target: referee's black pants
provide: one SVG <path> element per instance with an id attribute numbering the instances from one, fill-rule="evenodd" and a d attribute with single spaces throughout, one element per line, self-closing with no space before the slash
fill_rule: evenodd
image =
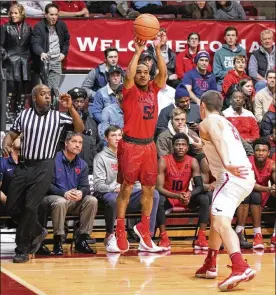
<path id="1" fill-rule="evenodd" d="M 7 213 L 18 225 L 16 232 L 16 242 L 18 250 L 25 253 L 29 253 L 33 239 L 42 233 L 42 227 L 38 221 L 37 215 L 39 206 L 43 198 L 46 194 L 50 186 L 53 177 L 54 159 L 49 159 L 45 160 L 41 160 L 35 161 L 31 160 L 27 160 L 23 163 L 19 164 L 16 169 L 9 188 L 7 200 Z"/>

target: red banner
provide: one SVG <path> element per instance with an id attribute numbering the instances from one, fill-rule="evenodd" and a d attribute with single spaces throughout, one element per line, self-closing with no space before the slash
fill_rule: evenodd
<path id="1" fill-rule="evenodd" d="M 65 69 L 70 70 L 88 70 L 103 62 L 104 58 L 103 51 L 110 46 L 115 47 L 119 50 L 119 63 L 124 69 L 131 58 L 133 50 L 133 20 L 103 19 L 63 19 L 68 26 L 71 37 L 69 54 L 64 65 Z M 234 26 L 238 29 L 239 35 L 239 42 L 246 50 L 248 54 L 259 47 L 260 36 L 260 32 L 265 29 L 271 29 L 275 34 L 275 23 L 272 21 L 240 21 L 236 22 L 220 21 L 160 20 L 161 27 L 166 27 L 170 46 L 176 53 L 185 50 L 187 36 L 192 32 L 198 32 L 201 37 L 201 50 L 208 50 L 211 54 L 221 47 L 224 42 L 223 35 L 225 28 L 229 26 Z M 37 19 L 28 19 L 27 22 L 33 25 L 39 20 Z M 2 18 L 1 22 L 8 20 Z"/>

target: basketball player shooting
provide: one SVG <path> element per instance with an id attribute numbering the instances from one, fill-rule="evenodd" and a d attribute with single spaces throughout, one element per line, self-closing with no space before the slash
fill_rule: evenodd
<path id="1" fill-rule="evenodd" d="M 140 239 L 139 250 L 143 251 L 156 252 L 164 250 L 152 243 L 149 227 L 150 218 L 153 202 L 153 193 L 157 177 L 157 154 L 154 139 L 154 135 L 158 114 L 157 95 L 160 89 L 164 87 L 166 80 L 167 71 L 163 56 L 161 55 L 160 44 L 161 34 L 153 42 L 156 54 L 159 72 L 152 82 L 150 80 L 149 69 L 146 64 L 138 62 L 141 54 L 145 46 L 145 41 L 134 39 L 135 52 L 133 57 L 127 68 L 123 89 L 123 98 L 122 107 L 124 115 L 124 130 L 123 137 L 118 146 L 118 182 L 122 185 L 117 200 L 117 220 L 116 235 L 118 248 L 123 252 L 129 250 L 129 244 L 126 237 L 125 226 L 125 214 L 134 182 L 139 181 L 142 186 L 142 195 L 141 199 L 142 213 L 142 221 L 133 228 Z"/>
<path id="2" fill-rule="evenodd" d="M 242 282 L 248 281 L 254 278 L 256 271 L 252 269 L 243 258 L 240 251 L 240 246 L 238 238 L 231 226 L 231 222 L 236 209 L 239 205 L 252 191 L 255 183 L 254 173 L 241 142 L 239 134 L 235 127 L 225 118 L 220 115 L 223 101 L 219 92 L 215 91 L 208 91 L 201 96 L 200 113 L 202 121 L 199 126 L 200 136 L 203 143 L 203 149 L 209 163 L 210 169 L 216 180 L 211 209 L 211 226 L 209 236 L 209 248 L 207 256 L 203 265 L 200 269 L 196 271 L 195 276 L 201 278 L 213 279 L 217 277 L 216 258 L 221 243 L 223 243 L 229 255 L 232 262 L 232 274 L 222 282 L 218 284 L 218 288 L 222 291 L 227 291 L 232 289 Z"/>

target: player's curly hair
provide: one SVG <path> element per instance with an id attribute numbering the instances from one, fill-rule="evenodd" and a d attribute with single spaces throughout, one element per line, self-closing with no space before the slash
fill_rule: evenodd
<path id="1" fill-rule="evenodd" d="M 187 143 L 189 146 L 189 139 L 187 135 L 185 133 L 181 132 L 179 133 L 177 133 L 173 136 L 172 141 L 173 146 L 175 142 L 175 141 L 179 139 L 184 139 Z"/>
<path id="2" fill-rule="evenodd" d="M 255 152 L 255 147 L 258 145 L 264 145 L 268 146 L 269 151 L 271 149 L 271 145 L 268 139 L 263 137 L 260 138 L 256 139 L 253 143 L 253 149 Z"/>

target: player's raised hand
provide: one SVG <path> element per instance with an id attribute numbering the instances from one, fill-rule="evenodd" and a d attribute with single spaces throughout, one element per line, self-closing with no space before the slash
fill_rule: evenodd
<path id="1" fill-rule="evenodd" d="M 143 51 L 145 47 L 146 42 L 145 40 L 141 40 L 136 37 L 134 40 L 134 44 L 135 52 L 141 54 Z"/>
<path id="2" fill-rule="evenodd" d="M 63 94 L 60 94 L 59 98 L 60 102 L 64 108 L 68 108 L 68 109 L 72 108 L 72 100 L 70 95 L 66 93 L 61 93 Z"/>
<path id="3" fill-rule="evenodd" d="M 243 166 L 238 166 L 230 164 L 226 164 L 228 165 L 224 165 L 225 169 L 233 175 L 237 177 L 245 179 L 248 174 L 249 174 L 248 169 Z"/>
<path id="4" fill-rule="evenodd" d="M 154 38 L 153 44 L 156 49 L 160 49 L 161 45 L 161 41 L 163 37 L 163 35 L 166 33 L 162 32 L 159 32 L 155 39 Z"/>

